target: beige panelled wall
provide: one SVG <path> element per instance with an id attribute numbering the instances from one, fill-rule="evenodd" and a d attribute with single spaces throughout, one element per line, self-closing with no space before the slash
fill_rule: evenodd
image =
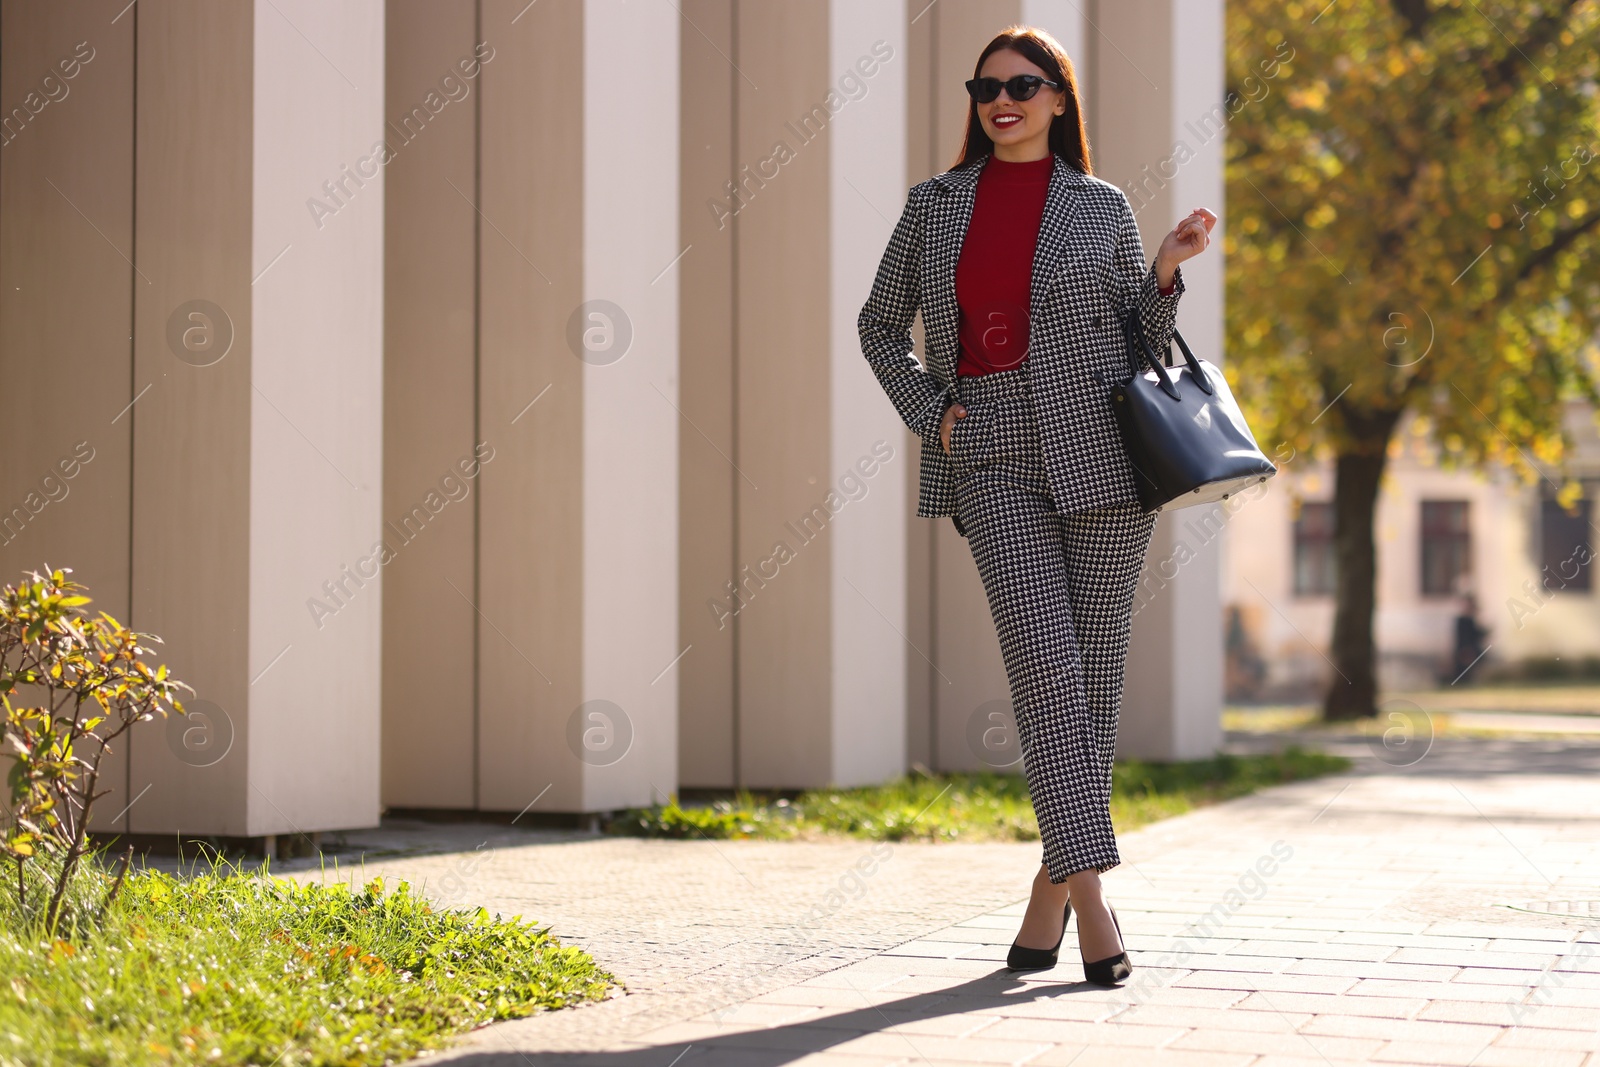
<path id="1" fill-rule="evenodd" d="M 49 505 L 5 551 L 7 571 L 45 562 L 74 567 L 100 605 L 136 629 L 163 638 L 157 657 L 196 692 L 185 701 L 192 714 L 136 728 L 114 754 L 96 815 L 98 829 L 252 837 L 373 824 L 378 814 L 379 587 L 368 585 L 321 627 L 309 604 L 378 533 L 381 466 L 381 180 L 375 171 L 337 197 L 316 187 L 382 130 L 382 5 L 328 7 L 304 0 L 266 4 L 163 0 L 143 3 L 4 4 L 6 105 L 35 86 L 56 97 L 20 125 L 3 158 L 0 240 L 7 298 L 0 306 L 0 382 L 33 416 L 6 420 L 3 494 L 40 480 L 63 432 L 94 451 L 69 482 L 73 492 Z M 40 81 L 81 43 L 80 70 L 59 82 Z M 325 232 L 310 205 L 323 195 L 343 202 Z M 53 375 L 69 389 L 58 406 L 49 395 Z"/>
<path id="2" fill-rule="evenodd" d="M 829 76 L 829 5 L 729 1 L 688 5 L 684 11 L 706 35 L 683 33 L 684 200 L 683 321 L 684 414 L 694 426 L 683 435 L 684 496 L 681 500 L 680 607 L 685 643 L 695 645 L 681 663 L 680 775 L 684 786 L 790 786 L 827 782 L 832 770 L 830 632 L 831 516 L 814 513 L 830 482 L 828 273 L 829 115 L 821 106 Z M 716 326 L 722 308 L 732 322 L 726 334 Z"/>
<path id="3" fill-rule="evenodd" d="M 677 500 L 677 184 L 661 178 L 678 167 L 677 96 L 638 88 L 670 80 L 677 68 L 675 11 L 608 0 L 553 4 L 477 0 L 455 4 L 392 2 L 388 111 L 392 128 L 463 55 L 482 55 L 469 88 L 403 150 L 388 218 L 387 515 L 395 527 L 459 457 L 478 455 L 468 493 L 427 526 L 427 551 L 404 548 L 386 597 L 384 801 L 393 807 L 575 812 L 644 804 L 677 788 Z M 630 110 L 639 116 L 637 135 L 618 139 L 612 121 Z"/>
<path id="4" fill-rule="evenodd" d="M 45 563 L 75 567 L 102 608 L 166 639 L 162 657 L 233 730 L 227 756 L 208 765 L 156 727 L 111 764 L 100 827 L 250 836 L 373 824 L 380 808 L 584 812 L 642 804 L 681 787 L 794 787 L 886 779 L 912 761 L 944 770 L 982 766 L 968 739 L 974 715 L 1009 696 L 993 626 L 967 543 L 947 520 L 915 519 L 918 447 L 862 364 L 853 324 L 909 185 L 949 168 L 960 145 L 973 62 L 988 38 L 1013 20 L 1042 23 L 1079 59 L 1098 174 L 1126 188 L 1221 96 L 1221 0 L 910 0 L 682 0 L 678 7 L 627 0 L 366 0 L 7 2 L 0 6 L 0 103 L 10 108 L 86 41 L 69 93 L 8 127 L 0 165 L 0 396 L 26 398 L 34 415 L 0 423 L 0 580 Z M 1215 743 L 1219 647 L 1214 544 L 1136 617 L 1123 748 L 1149 756 L 1203 754 Z M 1147 250 L 1195 202 L 1220 208 L 1220 136 L 1138 207 Z M 1221 242 L 1191 271 L 1180 326 L 1220 361 Z M 893 44 L 854 97 L 843 79 L 882 39 Z M 1150 551 L 1159 560 L 1193 532 L 1169 516 Z M 171 339 L 173 326 L 230 345 L 224 359 Z M 586 745 L 609 728 L 633 736 L 621 760 Z M 895 453 L 867 475 L 861 465 L 880 437 Z M 381 540 L 379 575 L 350 576 Z M 626 354 L 588 342 L 621 328 Z M 58 410 L 44 400 L 58 381 L 74 391 Z M 848 476 L 868 492 L 837 506 Z M 574 717 L 614 701 L 611 718 Z"/>
<path id="5" fill-rule="evenodd" d="M 65 0 L 56 4 L 0 4 L 0 105 L 6 108 L 0 150 L 0 398 L 8 415 L 0 420 L 0 584 L 19 583 L 25 570 L 70 566 L 99 609 L 126 623 L 130 616 L 129 550 L 133 379 L 133 189 L 134 19 L 113 20 L 123 0 Z M 99 783 L 112 791 L 93 812 L 95 829 L 125 829 L 127 751 L 108 755 Z M 36 418 L 15 417 L 23 400 L 33 403 Z M 10 757 L 0 757 L 1 774 Z"/>

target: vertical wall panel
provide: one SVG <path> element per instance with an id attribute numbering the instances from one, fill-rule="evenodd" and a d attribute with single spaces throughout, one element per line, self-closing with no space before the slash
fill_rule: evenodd
<path id="1" fill-rule="evenodd" d="M 728 191 L 735 165 L 734 115 L 743 79 L 731 61 L 735 0 L 682 0 L 683 17 L 701 31 L 680 34 L 681 100 L 680 113 L 681 239 L 689 250 L 679 262 L 681 371 L 678 402 L 684 417 L 679 433 L 679 630 L 683 643 L 693 648 L 679 663 L 679 779 L 684 786 L 725 787 L 736 784 L 734 686 L 742 602 L 728 589 L 737 567 L 734 549 L 735 501 L 742 482 L 736 465 L 733 342 L 735 315 L 734 250 L 742 200 Z"/>
<path id="2" fill-rule="evenodd" d="M 479 474 L 479 806 L 520 812 L 547 788 L 539 810 L 581 811 L 584 767 L 566 746 L 566 723 L 583 698 L 584 566 L 584 364 L 566 344 L 568 321 L 583 299 L 583 108 L 583 4 L 526 4 L 525 0 L 482 0 L 482 34 L 497 50 L 480 77 L 479 435 L 496 443 L 495 459 Z"/>
<path id="3" fill-rule="evenodd" d="M 158 5 L 139 5 L 123 17 L 137 17 L 136 218 L 134 349 L 132 584 L 132 625 L 165 639 L 164 658 L 175 676 L 196 687 L 194 699 L 212 702 L 231 725 L 233 742 L 225 757 L 205 767 L 184 765 L 159 731 L 137 731 L 131 741 L 133 803 L 127 829 L 136 832 L 172 829 L 226 835 L 246 835 L 249 698 L 249 530 L 252 388 L 253 3 L 173 0 Z M 179 330 L 210 332 L 230 348 L 210 366 L 191 363 L 211 355 L 168 344 L 175 315 Z M 194 319 L 185 305 L 204 300 Z"/>
<path id="4" fill-rule="evenodd" d="M 684 650 L 677 633 L 678 493 L 678 290 L 679 231 L 677 38 L 682 21 L 675 7 L 652 0 L 584 0 L 582 266 L 585 325 L 601 326 L 615 316 L 616 335 L 585 361 L 583 389 L 583 700 L 614 705 L 631 738 L 621 758 L 590 759 L 585 777 L 583 810 L 612 809 L 659 799 L 676 787 L 678 730 L 675 662 Z M 606 122 L 629 115 L 629 137 L 603 133 Z M 616 70 L 630 71 L 631 79 L 616 78 Z"/>
<path id="5" fill-rule="evenodd" d="M 833 537 L 827 497 L 835 476 L 830 446 L 829 302 L 827 225 L 829 196 L 829 5 L 740 2 L 736 60 L 742 74 L 736 140 L 746 202 L 737 232 L 739 298 L 736 335 L 738 427 L 739 500 L 737 563 L 758 575 L 741 617 L 739 674 L 740 764 L 745 782 L 766 787 L 825 783 L 832 773 L 830 628 Z"/>
<path id="6" fill-rule="evenodd" d="M 115 21 L 122 0 L 67 0 L 49 4 L 6 3 L 0 10 L 0 107 L 5 108 L 0 153 L 0 397 L 8 416 L 0 420 L 0 585 L 20 582 L 24 570 L 69 566 L 95 602 L 89 607 L 129 624 L 129 530 L 132 374 L 133 141 L 134 19 L 131 12 Z M 121 742 L 104 760 L 99 786 L 111 790 L 93 809 L 93 827 L 100 831 L 126 828 L 128 750 Z M 11 761 L 0 756 L 0 775 Z"/>
<path id="7" fill-rule="evenodd" d="M 915 480 L 918 453 L 903 442 L 907 431 L 862 355 L 857 320 L 888 236 L 906 199 L 907 52 L 904 0 L 830 2 L 830 88 L 838 100 L 830 130 L 829 277 L 831 285 L 830 444 L 829 487 L 840 496 L 839 511 L 832 524 L 831 659 L 832 778 L 843 786 L 884 781 L 905 771 L 907 757 L 906 661 L 925 655 L 908 647 L 906 548 L 910 519 L 904 507 L 905 484 Z"/>
<path id="8" fill-rule="evenodd" d="M 386 38 L 386 139 L 395 153 L 385 169 L 384 541 L 395 548 L 394 558 L 383 568 L 383 799 L 391 806 L 470 809 L 476 806 L 475 636 L 479 628 L 475 574 L 476 513 L 483 484 L 516 424 L 485 438 L 487 465 L 474 454 L 476 407 L 476 235 L 477 120 L 485 73 L 504 57 L 486 37 L 481 60 L 475 52 L 477 1 L 443 4 L 422 0 L 389 0 Z M 483 626 L 487 638 L 500 641 L 491 628 Z"/>
<path id="9" fill-rule="evenodd" d="M 373 550 L 382 530 L 384 169 L 371 150 L 383 132 L 383 3 L 372 0 L 329 5 L 317 0 L 274 0 L 255 4 L 250 195 L 252 306 L 249 465 L 249 823 L 249 835 L 376 825 L 379 809 L 382 564 Z"/>

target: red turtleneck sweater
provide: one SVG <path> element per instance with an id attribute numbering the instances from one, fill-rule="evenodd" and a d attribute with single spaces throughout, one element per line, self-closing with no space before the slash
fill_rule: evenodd
<path id="1" fill-rule="evenodd" d="M 955 272 L 955 290 L 959 310 L 957 374 L 972 376 L 1013 368 L 1024 362 L 1028 344 L 1031 275 L 1038 234 L 1054 160 L 1053 153 L 1031 162 L 1010 162 L 990 156 L 978 180 L 972 213 Z"/>

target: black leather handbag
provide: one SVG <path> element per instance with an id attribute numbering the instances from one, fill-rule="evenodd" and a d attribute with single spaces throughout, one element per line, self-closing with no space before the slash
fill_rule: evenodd
<path id="1" fill-rule="evenodd" d="M 1184 357 L 1184 365 L 1173 368 L 1170 347 L 1163 367 L 1147 340 L 1137 305 L 1129 305 L 1121 315 L 1129 356 L 1128 379 L 1110 383 L 1109 397 L 1135 477 L 1140 503 L 1147 514 L 1165 506 L 1177 508 L 1217 501 L 1275 474 L 1278 468 L 1261 452 L 1219 368 L 1195 356 L 1175 328 L 1172 335 Z"/>

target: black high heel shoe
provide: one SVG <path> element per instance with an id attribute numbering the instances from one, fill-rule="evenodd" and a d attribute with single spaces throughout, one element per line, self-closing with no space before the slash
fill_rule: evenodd
<path id="1" fill-rule="evenodd" d="M 1064 908 L 1062 935 L 1051 949 L 1032 948 L 1021 946 L 1014 941 L 1009 950 L 1007 960 L 1007 967 L 1011 970 L 1046 969 L 1054 967 L 1058 963 L 1059 951 L 1072 910 L 1070 897 Z"/>
<path id="2" fill-rule="evenodd" d="M 1083 960 L 1083 967 L 1086 980 L 1094 984 L 1110 987 L 1124 981 L 1130 975 L 1132 968 L 1125 949 L 1116 955 L 1095 961 Z M 1115 909 L 1108 904 L 1120 941 L 1120 925 L 1117 920 Z"/>

